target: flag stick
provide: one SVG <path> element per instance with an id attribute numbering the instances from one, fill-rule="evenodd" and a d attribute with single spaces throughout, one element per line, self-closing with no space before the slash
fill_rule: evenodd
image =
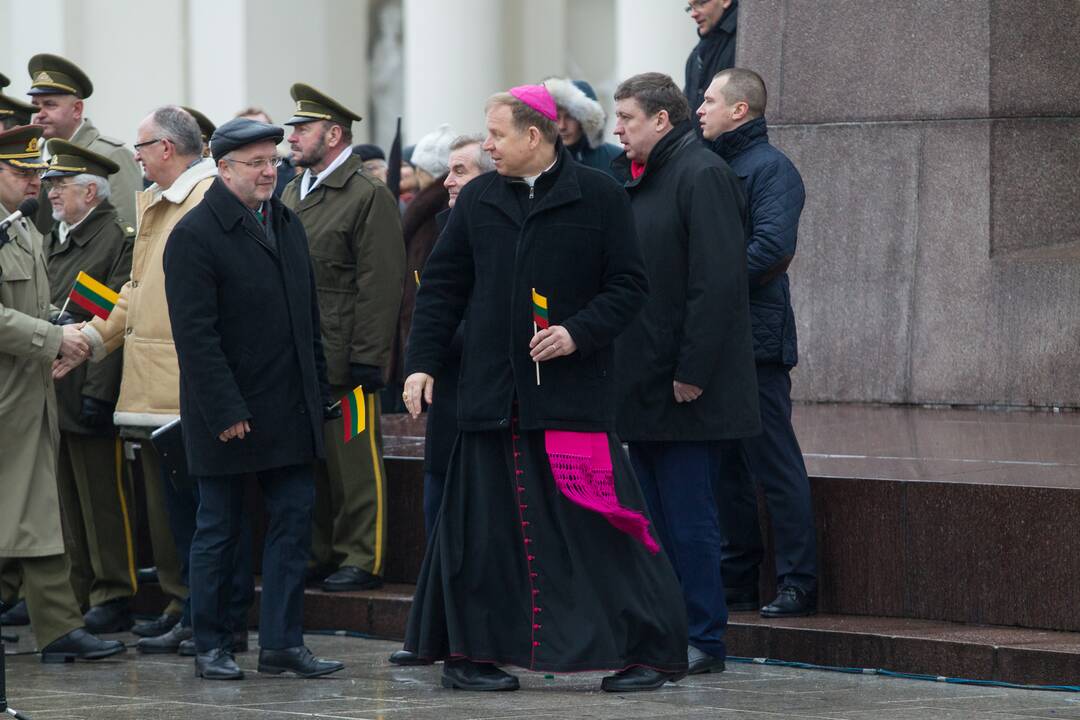
<path id="1" fill-rule="evenodd" d="M 536 368 L 536 385 L 539 386 L 540 384 L 540 375 L 539 362 L 534 360 Z M 537 324 L 534 319 L 533 323 L 534 331 L 534 336 L 537 334 L 538 330 Z"/>
<path id="2" fill-rule="evenodd" d="M 74 289 L 78 282 L 78 277 L 75 278 L 77 279 L 73 282 L 72 287 L 63 305 L 60 310 L 58 317 L 62 316 L 66 309 L 71 298 L 71 293 Z"/>

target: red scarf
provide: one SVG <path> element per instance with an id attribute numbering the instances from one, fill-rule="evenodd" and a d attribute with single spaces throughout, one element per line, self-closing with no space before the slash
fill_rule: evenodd
<path id="1" fill-rule="evenodd" d="M 630 170 L 632 179 L 637 179 L 644 173 L 645 169 L 645 164 L 639 162 L 635 160 L 630 162 Z"/>

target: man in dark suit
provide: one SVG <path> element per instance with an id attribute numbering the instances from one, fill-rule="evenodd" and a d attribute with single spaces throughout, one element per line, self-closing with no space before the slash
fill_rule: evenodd
<path id="1" fill-rule="evenodd" d="M 218 128 L 209 143 L 220 174 L 202 201 L 172 231 L 164 256 L 166 294 L 179 363 L 181 420 L 189 471 L 197 480 L 201 498 L 191 550 L 191 602 L 198 676 L 209 679 L 239 679 L 244 676 L 233 659 L 227 622 L 232 563 L 242 524 L 244 475 L 257 476 L 270 520 L 263 555 L 259 671 L 276 674 L 287 670 L 308 678 L 342 670 L 342 663 L 315 658 L 302 642 L 303 581 L 309 550 L 313 489 L 312 462 L 323 453 L 323 417 L 327 407 L 326 370 L 319 330 L 319 314 L 306 237 L 299 219 L 273 196 L 279 159 L 275 147 L 283 138 L 283 129 L 248 119 L 235 119 Z"/>

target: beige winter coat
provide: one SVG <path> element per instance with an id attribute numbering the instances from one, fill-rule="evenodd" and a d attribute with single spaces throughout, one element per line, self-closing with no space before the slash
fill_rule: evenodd
<path id="1" fill-rule="evenodd" d="M 163 193 L 156 184 L 136 196 L 137 232 L 134 246 L 131 279 L 121 288 L 119 301 L 107 320 L 96 319 L 84 329 L 93 347 L 93 360 L 98 361 L 117 348 L 124 346 L 124 359 L 120 391 L 114 421 L 119 426 L 158 427 L 179 416 L 179 371 L 164 289 L 163 255 L 165 244 L 172 230 L 182 217 L 200 202 L 217 174 L 213 160 L 205 159 L 186 171 Z"/>

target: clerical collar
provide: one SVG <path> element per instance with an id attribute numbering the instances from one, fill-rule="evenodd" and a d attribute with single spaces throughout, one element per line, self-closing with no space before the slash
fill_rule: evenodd
<path id="1" fill-rule="evenodd" d="M 551 170 L 555 166 L 558 161 L 558 155 L 556 154 L 555 160 L 546 168 L 540 173 L 532 176 L 522 177 L 522 181 L 526 183 L 530 188 L 534 187 L 537 180 L 543 175 Z"/>

